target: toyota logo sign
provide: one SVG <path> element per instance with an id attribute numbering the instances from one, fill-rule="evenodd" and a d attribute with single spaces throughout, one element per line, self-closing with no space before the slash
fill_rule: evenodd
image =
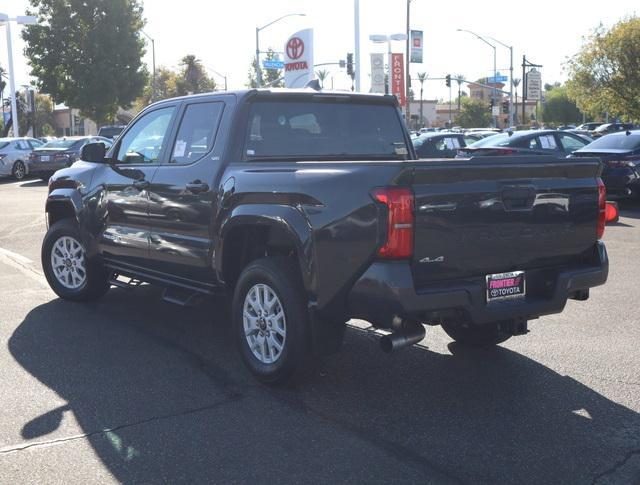
<path id="1" fill-rule="evenodd" d="M 304 51 L 304 42 L 298 37 L 291 37 L 287 43 L 286 48 L 286 52 L 288 57 L 293 60 L 298 59 L 303 55 Z"/>

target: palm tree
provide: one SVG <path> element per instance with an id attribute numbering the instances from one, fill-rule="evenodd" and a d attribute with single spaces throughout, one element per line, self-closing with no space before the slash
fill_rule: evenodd
<path id="1" fill-rule="evenodd" d="M 463 75 L 459 74 L 454 76 L 454 78 L 458 85 L 458 112 L 460 112 L 461 108 L 461 86 L 464 81 L 465 81 L 465 77 Z"/>
<path id="2" fill-rule="evenodd" d="M 515 100 L 516 107 L 517 109 L 518 100 L 518 93 L 517 89 L 521 81 L 521 79 L 515 78 L 511 80 L 514 87 L 516 99 Z M 516 108 L 515 110 L 515 118 L 514 123 L 517 124 L 517 110 Z"/>
<path id="3" fill-rule="evenodd" d="M 427 73 L 423 72 L 417 74 L 419 82 L 420 82 L 420 122 L 421 126 L 424 126 L 423 119 L 423 86 L 425 81 L 427 77 Z"/>
<path id="4" fill-rule="evenodd" d="M 316 75 L 320 83 L 322 89 L 324 89 L 324 82 L 330 74 L 328 70 L 324 69 L 316 71 Z"/>

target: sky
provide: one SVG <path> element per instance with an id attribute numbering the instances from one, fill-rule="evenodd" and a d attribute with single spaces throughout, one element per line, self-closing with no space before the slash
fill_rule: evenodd
<path id="1" fill-rule="evenodd" d="M 471 35 L 455 29 L 469 29 L 483 36 L 491 36 L 514 48 L 514 77 L 520 79 L 522 55 L 542 66 L 542 83 L 562 82 L 567 78 L 562 65 L 579 50 L 583 38 L 602 22 L 607 27 L 621 19 L 638 12 L 638 0 L 618 0 L 604 4 L 596 2 L 581 3 L 541 0 L 532 3 L 520 1 L 496 3 L 462 0 L 455 1 L 411 0 L 411 29 L 424 31 L 424 63 L 411 65 L 412 78 L 424 71 L 431 77 L 460 74 L 471 80 L 491 75 L 493 70 L 493 49 Z M 181 57 L 187 54 L 195 54 L 206 67 L 227 76 L 230 90 L 244 88 L 251 59 L 255 52 L 255 28 L 288 13 L 305 13 L 304 17 L 288 17 L 259 32 L 261 51 L 270 47 L 282 51 L 287 37 L 301 28 L 314 28 L 314 57 L 316 63 L 336 62 L 354 50 L 354 12 L 352 0 L 181 0 L 175 3 L 164 0 L 145 0 L 146 33 L 155 39 L 156 65 L 177 68 Z M 360 0 L 360 10 L 362 89 L 369 90 L 369 52 L 386 52 L 386 45 L 372 44 L 368 35 L 406 32 L 406 0 Z M 20 26 L 12 25 L 14 61 L 17 87 L 30 81 L 29 68 L 23 54 L 24 44 L 19 36 Z M 448 98 L 448 91 L 443 80 L 425 82 L 424 99 Z M 28 0 L 0 0 L 0 12 L 14 16 L 24 14 Z M 351 85 L 345 69 L 330 68 L 335 88 L 346 89 Z M 497 68 L 503 74 L 509 74 L 509 50 L 498 45 Z M 7 69 L 7 48 L 4 28 L 0 28 L 0 65 Z M 144 59 L 151 71 L 151 45 Z M 394 51 L 404 52 L 404 42 L 393 44 Z M 417 80 L 412 83 L 415 91 L 420 90 Z"/>

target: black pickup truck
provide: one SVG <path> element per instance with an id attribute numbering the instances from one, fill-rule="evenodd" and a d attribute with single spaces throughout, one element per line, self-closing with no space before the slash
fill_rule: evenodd
<path id="1" fill-rule="evenodd" d="M 107 153 L 102 143 L 84 146 L 80 160 L 51 177 L 46 205 L 48 228 L 42 247 L 42 264 L 51 287 L 61 298 L 84 301 L 102 296 L 111 286 L 134 287 L 142 282 L 163 286 L 165 300 L 190 305 L 197 296 L 227 293 L 232 299 L 233 324 L 239 350 L 249 369 L 264 382 L 279 383 L 305 372 L 318 354 L 338 350 L 348 319 L 361 318 L 386 331 L 381 339 L 382 350 L 392 351 L 422 340 L 426 325 L 441 325 L 454 340 L 469 346 L 490 346 L 527 332 L 527 321 L 563 310 L 567 299 L 587 300 L 590 288 L 606 282 L 609 262 L 603 242 L 605 198 L 598 160 L 537 157 L 489 157 L 449 160 L 418 160 L 394 97 L 387 96 L 306 91 L 257 90 L 205 94 L 161 101 L 146 108 L 130 123 Z"/>

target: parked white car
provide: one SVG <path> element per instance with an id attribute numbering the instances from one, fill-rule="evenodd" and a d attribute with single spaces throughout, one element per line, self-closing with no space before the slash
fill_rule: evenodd
<path id="1" fill-rule="evenodd" d="M 32 151 L 37 148 L 41 147 L 44 143 L 34 138 L 21 137 L 19 138 L 0 138 L 0 177 L 6 177 L 11 176 L 17 180 L 22 180 L 25 176 L 29 174 L 29 158 Z"/>

